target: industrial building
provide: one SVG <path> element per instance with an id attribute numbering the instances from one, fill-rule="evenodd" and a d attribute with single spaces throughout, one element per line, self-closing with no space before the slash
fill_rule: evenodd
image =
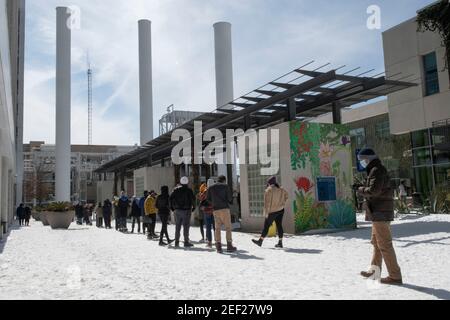
<path id="1" fill-rule="evenodd" d="M 94 174 L 94 171 L 102 165 L 137 148 L 130 146 L 111 146 L 89 145 L 71 145 L 71 166 L 70 199 L 73 201 L 86 201 L 91 203 L 95 203 L 97 196 L 97 188 L 99 183 L 104 184 L 104 183 L 114 181 L 113 175 L 100 175 Z M 55 145 L 49 145 L 42 142 L 31 142 L 28 144 L 24 144 L 23 149 L 25 169 L 24 180 L 24 203 L 34 206 L 47 203 L 55 200 L 55 164 L 56 160 L 55 149 Z M 108 194 L 110 198 L 112 194 L 112 187 Z M 129 189 L 132 192 L 132 183 Z"/>
<path id="2" fill-rule="evenodd" d="M 6 233 L 14 217 L 15 205 L 21 201 L 23 168 L 21 148 L 21 143 L 23 135 L 23 93 L 24 71 L 24 48 L 25 26 L 25 0 L 0 0 L 0 216 L 1 220 L 0 239 Z"/>

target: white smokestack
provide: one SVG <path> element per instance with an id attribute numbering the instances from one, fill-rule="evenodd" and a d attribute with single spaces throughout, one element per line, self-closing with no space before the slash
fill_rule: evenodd
<path id="1" fill-rule="evenodd" d="M 232 45 L 231 24 L 227 22 L 219 22 L 214 24 L 215 40 L 215 55 L 216 77 L 216 92 L 217 106 L 221 107 L 233 101 L 234 97 L 233 70 Z"/>
<path id="2" fill-rule="evenodd" d="M 55 176 L 56 182 L 55 187 L 56 197 L 56 201 L 70 201 L 71 189 L 70 191 L 71 159 L 71 66 L 71 31 L 69 28 L 69 23 L 71 15 L 70 10 L 66 7 L 57 7 L 57 34 L 56 45 L 57 49 L 56 54 L 56 146 L 56 161 Z"/>
<path id="3" fill-rule="evenodd" d="M 152 55 L 151 32 L 151 21 L 147 20 L 141 20 L 138 22 L 139 28 L 139 59 L 140 91 L 140 139 L 141 145 L 144 145 L 153 139 L 153 99 L 152 76 Z"/>
<path id="4" fill-rule="evenodd" d="M 228 104 L 234 100 L 233 66 L 232 49 L 232 43 L 231 24 L 227 22 L 219 22 L 214 24 L 215 44 L 215 57 L 216 79 L 216 91 L 217 107 L 219 107 L 231 109 L 233 107 Z M 237 159 L 235 153 L 234 164 L 232 167 L 233 185 L 237 186 Z M 227 165 L 218 165 L 218 175 L 223 175 L 227 177 Z"/>

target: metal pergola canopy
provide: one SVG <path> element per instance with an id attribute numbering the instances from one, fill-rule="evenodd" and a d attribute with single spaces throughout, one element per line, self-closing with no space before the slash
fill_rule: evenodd
<path id="1" fill-rule="evenodd" d="M 203 131 L 215 128 L 221 130 L 224 134 L 227 129 L 241 129 L 245 130 L 263 128 L 281 122 L 315 117 L 331 112 L 336 109 L 346 108 L 417 85 L 416 83 L 389 79 L 379 75 L 373 77 L 361 76 L 374 70 L 354 76 L 348 74 L 360 69 L 358 68 L 342 74 L 337 71 L 343 67 L 325 72 L 319 72 L 324 66 L 312 71 L 303 69 L 303 66 L 274 81 L 267 84 L 217 109 L 213 112 L 204 114 L 176 128 L 188 130 L 192 134 L 194 130 L 194 122 L 199 121 L 203 122 Z M 178 143 L 172 141 L 173 130 L 149 142 L 145 145 L 104 165 L 95 171 L 98 173 L 132 171 L 144 166 L 150 166 L 164 159 L 170 157 L 172 148 Z M 282 79 L 290 76 L 293 80 L 287 81 Z"/>

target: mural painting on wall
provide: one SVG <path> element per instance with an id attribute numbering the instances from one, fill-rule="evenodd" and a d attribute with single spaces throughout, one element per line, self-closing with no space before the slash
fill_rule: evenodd
<path id="1" fill-rule="evenodd" d="M 341 125 L 334 125 L 299 122 L 291 122 L 290 127 L 291 153 L 291 167 L 296 188 L 293 206 L 293 211 L 295 215 L 295 226 L 297 234 L 311 230 L 320 229 L 331 229 L 352 228 L 356 227 L 356 218 L 351 187 L 352 181 L 351 144 L 348 127 Z M 327 176 L 334 184 L 332 190 L 336 193 L 335 197 L 336 201 L 318 201 L 317 180 Z"/>

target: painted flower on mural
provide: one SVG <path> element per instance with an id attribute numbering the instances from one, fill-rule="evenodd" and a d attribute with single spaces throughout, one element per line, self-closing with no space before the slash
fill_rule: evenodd
<path id="1" fill-rule="evenodd" d="M 350 137 L 346 136 L 343 136 L 341 141 L 343 146 L 346 146 L 350 144 L 351 142 L 351 141 Z"/>
<path id="2" fill-rule="evenodd" d="M 319 154 L 319 157 L 322 159 L 331 159 L 334 150 L 333 149 L 333 145 L 332 147 L 329 143 L 323 144 L 325 143 L 321 143 Z"/>
<path id="3" fill-rule="evenodd" d="M 314 186 L 310 180 L 308 178 L 304 177 L 300 177 L 295 181 L 298 189 L 304 191 L 305 193 L 309 193 L 313 188 Z"/>
<path id="4" fill-rule="evenodd" d="M 331 162 L 329 161 L 322 161 L 320 164 L 320 174 L 323 176 L 332 176 L 332 169 Z"/>

